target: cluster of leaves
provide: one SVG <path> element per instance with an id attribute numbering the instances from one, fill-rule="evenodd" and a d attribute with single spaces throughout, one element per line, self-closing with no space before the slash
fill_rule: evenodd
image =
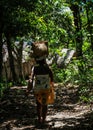
<path id="1" fill-rule="evenodd" d="M 12 82 L 6 83 L 8 82 L 4 82 L 0 83 L 0 97 L 2 97 L 4 92 L 9 90 L 9 88 L 13 86 L 13 83 Z"/>
<path id="2" fill-rule="evenodd" d="M 92 102 L 93 100 L 93 52 L 89 53 L 88 48 L 89 47 L 88 45 L 86 53 L 82 59 L 81 57 L 81 60 L 74 57 L 71 62 L 66 66 L 68 67 L 62 68 L 58 68 L 56 64 L 53 64 L 52 67 L 54 74 L 54 78 L 55 82 L 60 82 L 64 84 L 68 84 L 69 83 L 73 85 L 79 86 L 79 90 L 80 100 L 83 100 L 85 102 Z M 86 45 L 85 48 L 86 50 Z"/>
<path id="3" fill-rule="evenodd" d="M 13 0 L 15 1 L 9 0 L 1 0 L 0 3 L 0 9 L 1 7 L 0 13 L 1 17 L 0 24 L 0 28 L 1 32 L 0 37 L 3 33 L 3 36 L 7 34 L 9 36 L 15 40 L 18 36 L 20 37 L 25 36 L 26 38 L 26 35 L 31 38 L 35 40 L 45 40 L 49 41 L 50 52 L 57 52 L 59 48 L 68 47 L 75 48 L 76 50 L 76 43 L 75 38 L 76 36 L 81 34 L 81 32 L 82 32 L 83 45 L 79 44 L 78 49 L 82 46 L 83 54 L 84 57 L 80 60 L 75 59 L 65 68 L 61 69 L 56 66 L 56 64 L 53 64 L 52 68 L 55 76 L 55 81 L 58 82 L 70 82 L 79 84 L 83 84 L 87 85 L 87 83 L 92 81 L 92 67 L 90 70 L 89 67 L 91 64 L 92 59 L 92 55 L 88 53 L 90 52 L 90 46 L 89 41 L 92 30 L 92 20 L 93 14 L 92 16 L 93 7 L 92 0 L 83 1 L 83 0 L 76 1 L 74 0 L 69 0 L 68 2 L 65 0 L 46 0 L 48 1 L 40 0 L 23 0 L 25 1 L 19 0 Z M 70 7 L 73 5 L 75 5 L 75 6 L 79 5 L 81 20 L 82 18 L 82 29 L 78 32 L 74 33 L 76 28 L 74 24 L 73 12 Z M 87 36 L 89 36 L 89 40 L 88 38 Z M 91 36 L 91 40 L 92 42 L 92 38 Z M 2 87 L 0 88 L 3 88 L 3 84 Z M 88 8 L 88 13 L 87 10 Z M 2 40 L 3 42 L 3 37 Z M 86 14 L 87 11 L 87 15 Z"/>
<path id="4" fill-rule="evenodd" d="M 4 82 L 0 82 L 0 99 L 6 91 L 7 93 L 9 89 L 15 85 L 20 86 L 18 85 L 25 86 L 27 85 L 27 81 L 25 80 L 21 80 L 21 78 L 17 84 L 17 82 L 15 83 L 11 81 L 9 82 L 8 82 L 7 83 L 6 79 L 2 81 Z"/>

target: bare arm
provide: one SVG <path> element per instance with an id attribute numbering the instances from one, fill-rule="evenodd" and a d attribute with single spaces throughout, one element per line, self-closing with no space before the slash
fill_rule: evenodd
<path id="1" fill-rule="evenodd" d="M 53 74 L 52 70 L 49 68 L 49 72 L 50 80 L 50 84 L 53 88 L 54 87 L 54 83 Z"/>
<path id="2" fill-rule="evenodd" d="M 29 78 L 28 83 L 26 93 L 29 93 L 33 87 L 33 83 L 34 73 L 34 67 L 32 67 L 31 75 L 30 76 L 30 80 Z"/>

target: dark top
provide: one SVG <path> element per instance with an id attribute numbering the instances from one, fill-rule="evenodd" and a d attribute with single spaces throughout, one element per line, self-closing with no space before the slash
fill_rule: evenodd
<path id="1" fill-rule="evenodd" d="M 34 65 L 33 73 L 33 77 L 36 75 L 44 75 L 49 74 L 49 76 L 52 83 L 53 81 L 53 75 L 52 71 L 47 64 L 40 64 L 42 63 L 38 64 L 35 66 Z"/>

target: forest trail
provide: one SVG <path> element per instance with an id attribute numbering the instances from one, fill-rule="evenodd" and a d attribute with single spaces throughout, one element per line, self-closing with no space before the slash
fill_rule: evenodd
<path id="1" fill-rule="evenodd" d="M 73 87 L 63 86 L 60 84 L 55 84 L 56 96 L 55 102 L 53 105 L 49 105 L 48 109 L 47 120 L 47 125 L 40 128 L 40 127 L 36 125 L 36 117 L 37 119 L 36 112 L 36 107 L 35 100 L 33 94 L 31 92 L 27 98 L 25 95 L 26 86 L 16 86 L 12 87 L 9 91 L 9 93 L 6 93 L 6 94 L 0 102 L 0 130 L 42 130 L 40 129 L 47 130 L 92 130 L 93 128 L 93 110 L 91 105 L 82 103 L 79 101 L 78 92 L 78 87 Z"/>

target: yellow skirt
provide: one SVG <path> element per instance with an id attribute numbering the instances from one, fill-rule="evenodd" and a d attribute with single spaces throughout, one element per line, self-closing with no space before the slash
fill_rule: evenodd
<path id="1" fill-rule="evenodd" d="M 39 100 L 37 101 L 43 105 L 53 104 L 54 103 L 55 95 L 54 90 L 51 86 L 51 88 L 47 90 L 41 90 L 37 92 L 34 92 L 34 93 L 36 100 Z"/>

